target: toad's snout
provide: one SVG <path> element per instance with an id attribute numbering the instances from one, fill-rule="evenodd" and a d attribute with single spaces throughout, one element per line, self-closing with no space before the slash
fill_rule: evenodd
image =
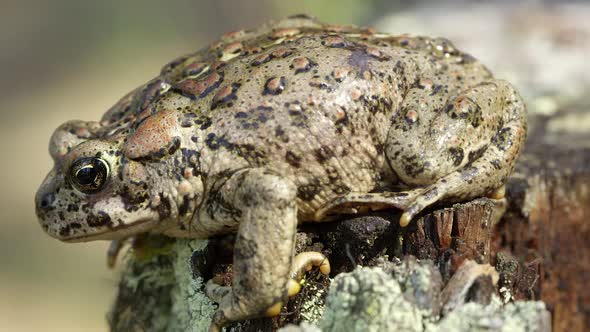
<path id="1" fill-rule="evenodd" d="M 35 200 L 36 210 L 39 217 L 43 214 L 46 212 L 44 211 L 51 210 L 53 207 L 53 203 L 55 200 L 55 194 L 52 192 L 43 192 L 39 191 L 36 195 Z"/>

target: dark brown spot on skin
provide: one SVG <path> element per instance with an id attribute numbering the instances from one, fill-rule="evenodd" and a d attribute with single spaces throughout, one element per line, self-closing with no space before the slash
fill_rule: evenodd
<path id="1" fill-rule="evenodd" d="M 171 205 L 170 200 L 167 196 L 166 198 L 163 193 L 160 193 L 161 201 L 159 205 L 158 205 L 156 209 L 160 220 L 163 220 L 169 216 L 170 216 L 171 212 Z"/>
<path id="2" fill-rule="evenodd" d="M 403 156 L 404 164 L 404 170 L 407 175 L 411 177 L 416 177 L 424 172 L 428 168 L 431 166 L 430 161 L 425 161 L 418 157 L 418 155 L 413 155 L 409 156 Z"/>
<path id="3" fill-rule="evenodd" d="M 187 196 L 184 196 L 182 202 L 178 208 L 178 214 L 181 216 L 187 215 L 188 213 L 192 212 L 193 208 L 192 200 Z M 181 225 L 179 226 L 183 226 L 185 225 Z"/>
<path id="4" fill-rule="evenodd" d="M 265 84 L 264 90 L 262 94 L 265 95 L 277 95 L 283 92 L 285 88 L 286 84 L 286 80 L 285 77 L 281 76 L 280 78 L 274 77 L 267 80 Z"/>
<path id="5" fill-rule="evenodd" d="M 68 225 L 64 226 L 59 229 L 59 234 L 61 237 L 65 237 L 70 235 L 71 231 L 71 227 Z"/>
<path id="6" fill-rule="evenodd" d="M 253 145 L 249 144 L 242 144 L 240 145 L 235 145 L 232 150 L 236 152 L 240 156 L 247 160 L 249 162 L 255 164 L 260 164 L 264 163 L 267 159 L 266 153 L 257 148 Z"/>
<path id="7" fill-rule="evenodd" d="M 468 121 L 476 129 L 483 121 L 483 115 L 480 106 L 471 99 L 465 96 L 461 96 L 456 98 L 453 103 L 446 106 L 444 110 L 452 119 L 464 119 Z"/>
<path id="8" fill-rule="evenodd" d="M 315 196 L 321 192 L 322 188 L 320 181 L 316 178 L 313 178 L 308 184 L 298 187 L 297 192 L 297 197 L 303 201 L 312 201 L 315 197 Z"/>
<path id="9" fill-rule="evenodd" d="M 449 153 L 454 166 L 459 166 L 462 162 L 464 158 L 464 152 L 462 148 L 460 147 L 453 147 L 448 149 Z"/>
<path id="10" fill-rule="evenodd" d="M 470 150 L 468 157 L 468 164 L 470 164 L 472 163 L 481 157 L 487 149 L 487 146 L 485 146 L 477 150 L 471 151 Z"/>
<path id="11" fill-rule="evenodd" d="M 332 91 L 332 87 L 322 79 L 318 77 L 314 77 L 310 80 L 309 81 L 309 86 L 330 92 Z"/>
<path id="12" fill-rule="evenodd" d="M 224 136 L 219 137 L 214 133 L 209 133 L 206 138 L 205 143 L 211 150 L 216 150 L 220 148 L 221 147 L 225 147 L 226 149 L 230 149 L 234 146 L 230 142 L 226 140 Z"/>
<path id="13" fill-rule="evenodd" d="M 501 160 L 495 159 L 490 162 L 490 163 L 496 170 L 500 170 L 502 167 L 502 165 L 500 161 Z"/>
<path id="14" fill-rule="evenodd" d="M 496 147 L 502 151 L 506 151 L 513 143 L 511 139 L 512 135 L 511 136 L 510 128 L 507 127 L 502 129 L 493 137 L 492 142 Z"/>
<path id="15" fill-rule="evenodd" d="M 234 118 L 238 120 L 237 122 L 240 126 L 239 128 L 244 130 L 255 129 L 259 129 L 260 125 L 267 122 L 272 113 L 273 108 L 262 106 L 258 106 L 258 107 L 248 110 L 248 112 L 239 112 L 235 114 Z"/>
<path id="16" fill-rule="evenodd" d="M 98 227 L 110 225 L 112 223 L 110 217 L 107 213 L 103 211 L 99 211 L 96 215 L 94 214 L 89 214 L 86 221 L 89 227 Z"/>
<path id="17" fill-rule="evenodd" d="M 275 137 L 279 138 L 281 141 L 285 143 L 289 142 L 289 139 L 285 133 L 284 129 L 283 129 L 280 125 L 275 128 Z"/>
<path id="18" fill-rule="evenodd" d="M 321 164 L 322 164 L 332 157 L 334 157 L 334 154 L 328 146 L 322 146 L 319 148 L 314 150 L 314 156 L 317 161 Z"/>
<path id="19" fill-rule="evenodd" d="M 199 117 L 195 120 L 195 124 L 199 126 L 199 129 L 203 130 L 207 129 L 212 125 L 212 121 L 210 117 L 206 117 Z"/>
<path id="20" fill-rule="evenodd" d="M 258 244 L 256 240 L 246 238 L 242 235 L 238 235 L 235 242 L 240 244 L 234 248 L 234 260 L 244 261 L 251 258 L 255 256 L 258 251 Z"/>
<path id="21" fill-rule="evenodd" d="M 290 151 L 287 151 L 285 156 L 285 160 L 292 166 L 297 168 L 301 167 L 301 162 L 302 158 L 299 156 Z"/>
<path id="22" fill-rule="evenodd" d="M 338 194 L 339 195 L 343 195 L 347 194 L 351 192 L 351 189 L 347 186 L 343 184 L 338 184 L 340 185 L 336 185 L 336 186 L 334 189 L 334 193 Z"/>
<path id="23" fill-rule="evenodd" d="M 296 104 L 291 104 L 293 105 L 289 105 L 288 114 L 289 118 L 291 121 L 290 125 L 292 126 L 299 127 L 305 127 L 307 124 L 308 118 L 303 109 L 300 105 Z"/>

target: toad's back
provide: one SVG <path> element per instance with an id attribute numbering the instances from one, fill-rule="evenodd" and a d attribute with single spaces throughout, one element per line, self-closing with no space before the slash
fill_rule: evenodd
<path id="1" fill-rule="evenodd" d="M 304 18 L 293 18 L 256 31 L 230 33 L 212 47 L 174 61 L 163 69 L 161 79 L 172 83 L 171 90 L 156 103 L 162 109 L 177 109 L 183 113 L 182 126 L 199 128 L 191 131 L 191 141 L 200 147 L 202 171 L 210 177 L 230 169 L 263 166 L 291 179 L 298 188 L 298 201 L 301 215 L 307 215 L 332 198 L 351 192 L 369 192 L 382 180 L 395 183 L 395 178 L 385 164 L 384 147 L 386 136 L 403 98 L 410 87 L 419 84 L 421 74 L 436 77 L 436 71 L 444 72 L 444 80 L 449 82 L 449 67 L 455 67 L 460 76 L 454 85 L 461 86 L 466 80 L 463 67 L 466 57 L 458 52 L 451 59 L 443 41 L 424 38 L 414 38 L 374 34 L 371 30 L 354 28 L 332 28 Z"/>

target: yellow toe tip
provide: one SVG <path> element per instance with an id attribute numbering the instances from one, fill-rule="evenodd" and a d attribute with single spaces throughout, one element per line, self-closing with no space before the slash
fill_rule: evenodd
<path id="1" fill-rule="evenodd" d="M 288 283 L 288 296 L 290 297 L 294 296 L 300 292 L 301 288 L 301 284 L 298 282 L 292 279 L 290 279 Z"/>
<path id="2" fill-rule="evenodd" d="M 273 317 L 279 315 L 281 311 L 283 305 L 284 304 L 280 301 L 276 303 L 269 308 L 267 309 L 266 314 L 267 317 Z"/>
<path id="3" fill-rule="evenodd" d="M 399 223 L 399 224 L 401 227 L 405 227 L 411 222 L 411 218 L 408 213 L 403 213 L 400 218 Z"/>
<path id="4" fill-rule="evenodd" d="M 489 198 L 498 200 L 503 199 L 506 195 L 506 188 L 504 185 L 492 191 L 488 196 Z"/>

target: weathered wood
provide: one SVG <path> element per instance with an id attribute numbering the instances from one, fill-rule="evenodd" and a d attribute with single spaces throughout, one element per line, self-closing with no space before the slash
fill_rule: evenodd
<path id="1" fill-rule="evenodd" d="M 515 299 L 540 299 L 546 302 L 552 313 L 554 331 L 590 331 L 590 289 L 587 285 L 590 274 L 590 134 L 589 105 L 577 103 L 566 106 L 551 116 L 538 116 L 531 118 L 532 126 L 525 151 L 517 168 L 517 172 L 509 182 L 508 189 L 510 205 L 494 236 L 494 252 L 507 252 L 514 256 L 520 263 L 504 283 Z M 501 263 L 510 265 L 505 256 Z"/>

